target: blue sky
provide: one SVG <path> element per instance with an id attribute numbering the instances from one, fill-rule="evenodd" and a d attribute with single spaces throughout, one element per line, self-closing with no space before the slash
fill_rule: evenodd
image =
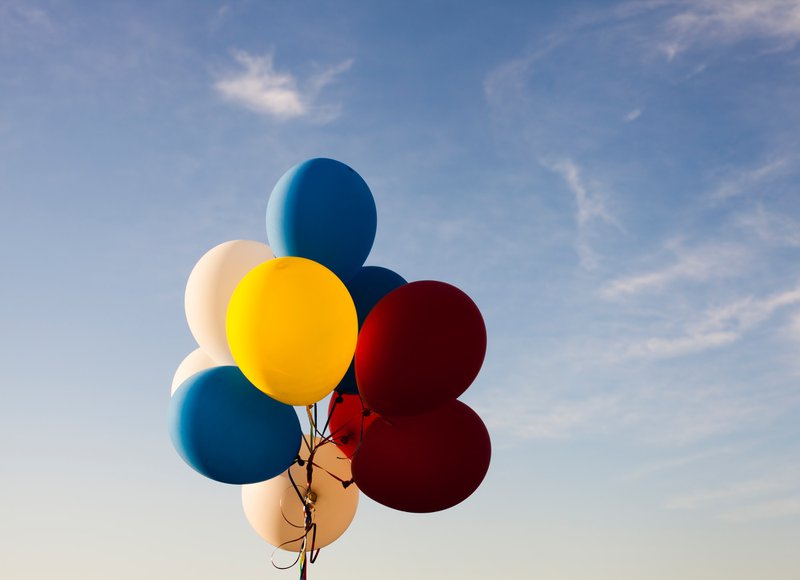
<path id="1" fill-rule="evenodd" d="M 264 216 L 269 191 L 283 172 L 302 159 L 326 155 L 350 164 L 370 183 L 378 207 L 378 234 L 368 263 L 390 267 L 410 280 L 437 279 L 456 284 L 475 299 L 487 321 L 490 348 L 480 376 L 463 398 L 486 420 L 495 446 L 492 465 L 483 486 L 462 505 L 435 515 L 402 514 L 363 499 L 349 532 L 320 555 L 311 577 L 474 578 L 503 575 L 554 579 L 797 579 L 796 539 L 800 536 L 800 279 L 796 268 L 800 237 L 800 6 L 784 0 L 569 2 L 204 2 L 83 3 L 0 1 L 0 176 L 3 282 L 0 286 L 2 348 L 0 575 L 11 578 L 292 578 L 269 567 L 270 549 L 247 527 L 235 488 L 205 480 L 180 462 L 167 437 L 166 412 L 173 371 L 195 345 L 183 317 L 183 289 L 192 266 L 206 250 L 228 239 L 265 239 Z"/>

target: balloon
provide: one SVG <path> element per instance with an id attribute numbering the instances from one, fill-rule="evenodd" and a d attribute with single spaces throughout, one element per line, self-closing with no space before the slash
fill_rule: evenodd
<path id="1" fill-rule="evenodd" d="M 275 185 L 268 202 L 266 214 L 267 234 L 276 256 L 296 256 L 308 258 L 324 265 L 345 281 L 355 275 L 370 252 L 376 232 L 377 216 L 374 199 L 366 183 L 354 170 L 342 163 L 331 159 L 315 158 L 301 163 L 288 170 Z"/>
<path id="2" fill-rule="evenodd" d="M 268 543 L 288 551 L 300 551 L 305 522 L 303 505 L 286 472 L 265 482 L 242 486 L 242 501 L 245 515 L 253 529 Z M 353 520 L 358 503 L 359 492 L 355 484 L 346 488 L 332 474 L 345 481 L 351 480 L 350 461 L 340 457 L 335 445 L 327 443 L 317 447 L 313 461 L 311 491 L 316 495 L 312 520 L 317 524 L 314 548 L 321 548 L 331 543 L 341 536 Z M 307 467 L 294 464 L 289 469 L 295 482 L 304 496 L 307 488 Z M 309 454 L 307 446 L 303 445 L 300 456 L 306 461 Z M 312 539 L 310 534 L 308 548 Z"/>
<path id="3" fill-rule="evenodd" d="M 365 408 L 358 394 L 335 394 L 331 398 L 328 409 L 329 423 L 329 431 L 334 442 L 347 457 L 351 458 L 359 447 L 363 433 L 367 428 L 377 417 L 375 413 L 364 414 Z"/>
<path id="4" fill-rule="evenodd" d="M 363 325 L 364 321 L 369 313 L 380 300 L 391 291 L 408 283 L 403 277 L 389 269 L 377 266 L 365 266 L 359 270 L 355 276 L 345 284 L 353 299 L 357 311 L 359 327 Z"/>
<path id="5" fill-rule="evenodd" d="M 343 283 L 327 268 L 306 258 L 286 257 L 273 259 L 255 268 L 245 276 L 234 292 L 229 304 L 227 319 L 228 341 L 235 361 L 251 382 L 274 399 L 290 405 L 309 405 L 325 397 L 342 379 L 353 356 L 358 333 L 356 311 L 352 300 Z"/>
<path id="6" fill-rule="evenodd" d="M 390 419 L 378 418 L 366 431 L 360 448 L 351 461 L 354 480 L 365 495 L 382 504 L 401 511 L 420 513 L 444 510 L 461 502 L 471 495 L 481 483 L 488 469 L 491 453 L 490 437 L 479 416 L 470 407 L 455 399 L 427 414 Z"/>
<path id="7" fill-rule="evenodd" d="M 225 483 L 236 484 L 252 483 L 272 478 L 287 469 L 297 455 L 302 439 L 302 432 L 295 409 L 272 399 L 254 387 L 235 366 L 219 366 L 202 371 L 188 378 L 177 390 L 170 403 L 169 416 L 170 435 L 177 451 L 192 468 L 208 478 Z"/>
<path id="8" fill-rule="evenodd" d="M 351 360 L 350 364 L 344 376 L 335 389 L 336 393 L 351 394 L 358 394 L 358 388 L 355 375 L 354 360 Z"/>
<path id="9" fill-rule="evenodd" d="M 226 312 L 229 300 L 235 288 L 244 275 L 258 265 L 274 257 L 268 246 L 260 242 L 248 240 L 233 240 L 221 244 L 213 248 L 200 258 L 190 274 L 185 291 L 185 308 L 187 321 L 193 336 L 202 349 L 219 365 L 230 365 L 235 362 L 228 347 L 225 329 Z"/>
<path id="10" fill-rule="evenodd" d="M 419 281 L 404 285 L 389 293 L 373 308 L 360 331 L 355 357 L 355 372 L 359 390 L 367 407 L 382 415 L 401 416 L 426 412 L 456 398 L 468 388 L 480 370 L 486 349 L 486 329 L 480 312 L 472 300 L 460 290 L 446 283 L 434 281 Z"/>
<path id="11" fill-rule="evenodd" d="M 391 270 L 377 266 L 365 266 L 346 284 L 355 304 L 360 328 L 372 308 L 387 294 L 398 287 L 407 283 L 405 279 Z M 353 362 L 341 382 L 336 388 L 336 392 L 354 394 L 358 392 Z"/>
<path id="12" fill-rule="evenodd" d="M 180 364 L 174 375 L 171 387 L 171 394 L 173 395 L 179 386 L 188 378 L 198 372 L 218 365 L 214 360 L 212 360 L 200 347 L 190 353 Z"/>

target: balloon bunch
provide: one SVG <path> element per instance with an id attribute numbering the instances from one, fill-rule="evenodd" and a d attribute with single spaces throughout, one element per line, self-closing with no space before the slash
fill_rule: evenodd
<path id="1" fill-rule="evenodd" d="M 480 484 L 488 469 L 491 451 L 488 432 L 478 415 L 458 399 L 479 373 L 486 350 L 486 331 L 480 311 L 467 295 L 447 283 L 432 281 L 408 282 L 386 267 L 364 266 L 376 233 L 376 206 L 368 186 L 353 169 L 337 161 L 317 157 L 293 167 L 277 182 L 267 205 L 267 234 L 272 248 L 256 241 L 234 240 L 209 250 L 194 267 L 187 283 L 185 301 L 187 322 L 200 347 L 185 358 L 174 375 L 169 415 L 170 433 L 175 449 L 190 466 L 209 479 L 241 486 L 245 517 L 259 535 L 275 547 L 296 553 L 302 579 L 321 548 L 339 538 L 354 519 L 360 490 L 379 503 L 406 512 L 432 512 L 452 507 L 467 498 Z M 332 393 L 324 426 L 318 420 L 317 403 Z M 304 436 L 295 406 L 304 406 L 311 432 Z"/>

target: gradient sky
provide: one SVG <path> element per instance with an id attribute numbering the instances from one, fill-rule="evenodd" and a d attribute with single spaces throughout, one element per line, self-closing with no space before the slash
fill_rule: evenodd
<path id="1" fill-rule="evenodd" d="M 266 241 L 264 213 L 271 188 L 286 169 L 307 158 L 326 155 L 352 165 L 370 184 L 378 207 L 378 234 L 368 264 L 388 266 L 410 280 L 437 279 L 457 285 L 473 297 L 488 322 L 489 350 L 480 376 L 463 397 L 487 422 L 495 447 L 489 475 L 475 495 L 449 511 L 425 515 L 398 513 L 364 498 L 349 532 L 319 555 L 310 578 L 541 578 L 551 580 L 796 580 L 800 575 L 800 272 L 797 267 L 800 244 L 800 5 L 794 0 L 658 0 L 611 2 L 188 2 L 87 2 L 2 0 L 0 4 L 0 188 L 2 365 L 0 369 L 0 577 L 13 579 L 294 578 L 297 572 L 271 569 L 269 548 L 250 529 L 241 511 L 238 488 L 203 479 L 184 464 L 172 448 L 165 426 L 170 384 L 176 366 L 195 346 L 183 315 L 183 286 L 196 259 L 216 244 L 239 237 Z"/>

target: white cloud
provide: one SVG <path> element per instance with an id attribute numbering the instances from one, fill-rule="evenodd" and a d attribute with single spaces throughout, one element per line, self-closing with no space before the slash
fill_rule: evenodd
<path id="1" fill-rule="evenodd" d="M 678 281 L 703 281 L 740 274 L 749 261 L 751 252 L 742 246 L 733 244 L 711 244 L 688 250 L 678 246 L 671 249 L 677 254 L 675 262 L 663 268 L 616 279 L 601 289 L 600 294 L 603 298 L 614 299 L 646 292 L 660 292 Z"/>
<path id="2" fill-rule="evenodd" d="M 710 46 L 727 45 L 750 39 L 765 39 L 778 43 L 778 48 L 790 48 L 800 40 L 800 4 L 795 0 L 681 0 L 667 4 L 678 9 L 664 23 L 664 37 L 661 41 L 662 50 L 669 60 L 695 46 Z"/>
<path id="3" fill-rule="evenodd" d="M 756 520 L 780 518 L 800 515 L 800 494 L 756 503 L 727 511 L 721 515 L 722 519 L 732 522 L 741 523 L 745 523 Z"/>
<path id="4" fill-rule="evenodd" d="M 313 75 L 301 83 L 292 73 L 275 71 L 272 55 L 255 56 L 243 51 L 235 51 L 234 58 L 240 66 L 240 70 L 223 75 L 214 85 L 218 93 L 225 99 L 255 112 L 283 120 L 314 115 L 326 120 L 330 120 L 338 115 L 338 108 L 319 106 L 316 102 L 322 89 L 334 81 L 342 73 L 349 69 L 354 61 L 350 59 Z"/>
<path id="5" fill-rule="evenodd" d="M 769 319 L 781 308 L 800 303 L 800 287 L 762 299 L 748 297 L 721 307 L 709 309 L 697 321 L 686 325 L 684 334 L 674 337 L 655 337 L 636 342 L 627 347 L 626 356 L 632 358 L 670 358 L 699 352 L 728 345 L 741 339 L 748 331 Z"/>
<path id="6" fill-rule="evenodd" d="M 578 229 L 578 236 L 576 242 L 576 249 L 583 267 L 590 270 L 596 268 L 598 259 L 594 250 L 589 243 L 588 236 L 588 229 L 592 221 L 598 221 L 618 227 L 619 225 L 607 209 L 604 198 L 599 194 L 589 191 L 582 178 L 580 169 L 573 160 L 567 158 L 555 160 L 541 160 L 542 165 L 560 175 L 573 195 L 576 212 L 575 217 Z"/>
<path id="7" fill-rule="evenodd" d="M 758 189 L 762 187 L 772 179 L 785 175 L 793 169 L 794 165 L 788 157 L 775 158 L 751 168 L 735 171 L 724 179 L 712 192 L 711 197 L 716 200 L 725 200 L 733 197 L 747 194 L 760 193 Z"/>
<path id="8" fill-rule="evenodd" d="M 674 338 L 651 338 L 628 347 L 627 356 L 633 358 L 670 358 L 699 352 L 731 344 L 739 339 L 740 335 L 734 332 L 711 332 L 691 334 Z"/>
<path id="9" fill-rule="evenodd" d="M 738 216 L 736 223 L 739 227 L 752 232 L 762 240 L 770 244 L 781 246 L 796 247 L 800 246 L 800 222 L 785 214 L 776 214 L 767 211 L 760 203 L 753 210 Z"/>
<path id="10" fill-rule="evenodd" d="M 630 122 L 634 121 L 640 117 L 643 111 L 639 108 L 637 108 L 632 110 L 625 115 L 625 120 L 626 122 Z"/>
<path id="11" fill-rule="evenodd" d="M 12 0 L 0 3 L 0 49 L 12 49 L 15 53 L 21 50 L 39 50 L 45 45 L 51 45 L 61 37 L 61 30 L 57 23 L 47 11 L 28 2 Z"/>
<path id="12" fill-rule="evenodd" d="M 800 302 L 800 288 L 796 288 L 762 299 L 748 297 L 721 307 L 709 310 L 704 318 L 695 329 L 701 332 L 710 331 L 719 331 L 725 329 L 730 329 L 742 332 L 751 328 L 767 320 L 780 308 Z"/>
<path id="13" fill-rule="evenodd" d="M 722 447 L 708 449 L 694 453 L 651 462 L 644 465 L 630 474 L 629 478 L 635 480 L 646 478 L 659 474 L 702 462 L 706 462 L 710 459 L 725 455 L 740 453 L 743 449 L 732 446 L 726 446 Z"/>
<path id="14" fill-rule="evenodd" d="M 664 504 L 667 509 L 695 509 L 732 500 L 756 496 L 768 493 L 786 491 L 788 482 L 782 481 L 775 481 L 768 479 L 759 479 L 728 485 L 720 488 L 705 490 L 700 490 L 682 494 L 671 498 Z M 795 483 L 789 482 L 788 489 L 795 487 Z"/>
<path id="15" fill-rule="evenodd" d="M 497 394 L 483 403 L 473 405 L 480 414 L 490 429 L 501 429 L 516 437 L 527 439 L 564 439 L 571 438 L 577 433 L 588 430 L 593 431 L 600 425 L 610 426 L 617 423 L 613 419 L 619 415 L 619 401 L 617 396 L 607 395 L 597 395 L 583 398 L 555 400 L 541 393 L 537 394 L 528 393 L 524 395 L 511 397 Z"/>

